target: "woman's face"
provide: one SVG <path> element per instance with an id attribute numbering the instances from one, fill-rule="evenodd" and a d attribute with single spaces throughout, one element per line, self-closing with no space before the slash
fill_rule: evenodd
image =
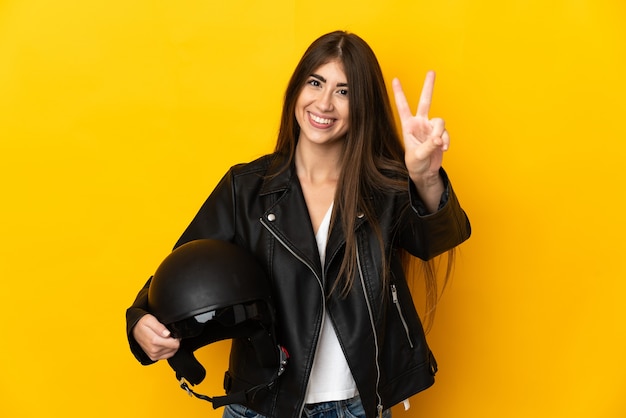
<path id="1" fill-rule="evenodd" d="M 349 127 L 349 108 L 347 79 L 343 69 L 343 65 L 338 61 L 334 60 L 320 66 L 309 76 L 296 101 L 295 116 L 300 128 L 299 141 L 308 141 L 320 145 L 333 143 L 345 136 Z"/>

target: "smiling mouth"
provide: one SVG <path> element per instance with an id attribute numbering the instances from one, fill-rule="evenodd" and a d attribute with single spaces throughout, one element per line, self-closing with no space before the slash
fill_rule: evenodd
<path id="1" fill-rule="evenodd" d="M 336 119 L 323 118 L 315 115 L 311 113 L 309 113 L 311 120 L 317 124 L 324 125 L 331 125 L 335 120 Z"/>

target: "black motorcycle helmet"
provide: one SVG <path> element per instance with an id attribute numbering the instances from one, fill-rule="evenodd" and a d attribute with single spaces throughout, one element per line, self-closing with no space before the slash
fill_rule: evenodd
<path id="1" fill-rule="evenodd" d="M 200 398 L 211 401 L 215 408 L 229 403 L 240 402 L 263 387 L 269 387 L 284 370 L 288 356 L 285 349 L 276 344 L 274 332 L 274 309 L 272 304 L 270 284 L 263 270 L 254 257 L 240 247 L 225 241 L 209 239 L 199 239 L 179 246 L 162 261 L 152 278 L 148 291 L 148 304 L 150 312 L 170 330 L 172 336 L 181 340 L 180 348 L 168 362 L 174 370 L 182 388 Z M 204 380 L 207 372 L 193 354 L 198 349 L 214 342 L 233 338 L 245 338 L 252 341 L 260 367 L 275 367 L 277 372 L 269 383 L 250 388 L 242 393 L 213 398 L 193 392 L 186 383 L 198 384 Z"/>

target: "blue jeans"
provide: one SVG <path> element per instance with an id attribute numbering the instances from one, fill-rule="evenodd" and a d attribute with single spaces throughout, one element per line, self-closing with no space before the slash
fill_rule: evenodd
<path id="1" fill-rule="evenodd" d="M 359 396 L 348 400 L 325 402 L 314 404 L 305 405 L 301 418 L 365 418 L 365 413 Z M 241 405 L 234 404 L 232 405 L 227 405 L 224 410 L 223 418 L 267 418 Z M 391 418 L 391 409 L 383 410 L 383 418 Z"/>

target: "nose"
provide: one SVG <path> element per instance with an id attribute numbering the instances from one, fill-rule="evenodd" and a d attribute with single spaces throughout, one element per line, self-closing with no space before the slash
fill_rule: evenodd
<path id="1" fill-rule="evenodd" d="M 324 112 L 329 112 L 334 109 L 333 100 L 332 89 L 327 89 L 329 90 L 321 91 L 317 101 L 317 105 L 320 110 Z"/>

